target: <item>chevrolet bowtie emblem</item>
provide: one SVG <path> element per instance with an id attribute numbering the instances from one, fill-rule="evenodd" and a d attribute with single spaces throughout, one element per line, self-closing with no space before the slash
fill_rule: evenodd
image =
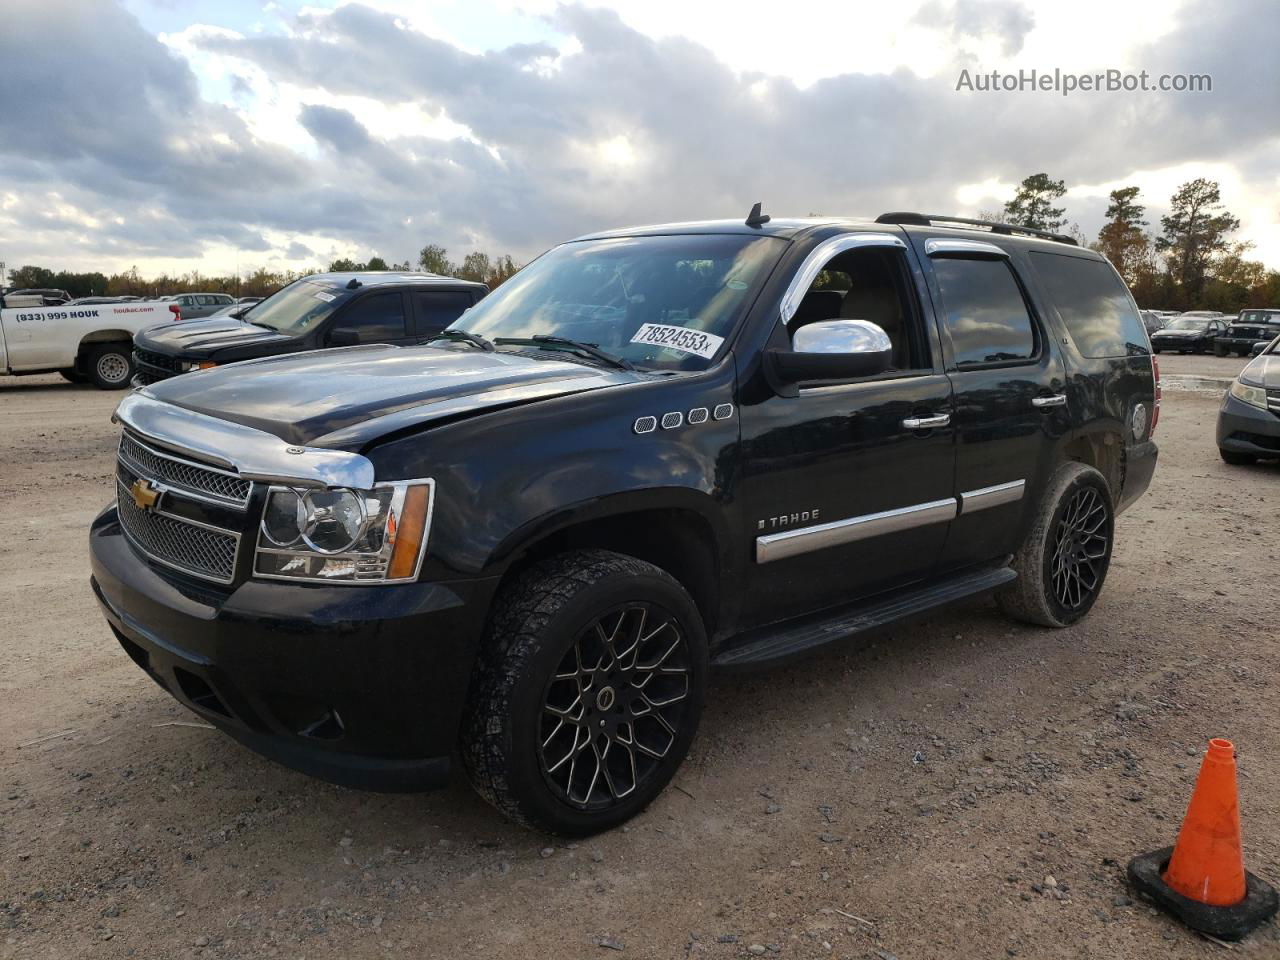
<path id="1" fill-rule="evenodd" d="M 129 491 L 134 502 L 139 509 L 144 510 L 155 506 L 160 497 L 160 491 L 155 489 L 144 479 L 137 479 L 131 486 Z"/>

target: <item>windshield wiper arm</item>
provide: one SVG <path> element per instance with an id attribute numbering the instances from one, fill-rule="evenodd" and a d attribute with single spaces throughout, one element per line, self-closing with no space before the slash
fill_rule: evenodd
<path id="1" fill-rule="evenodd" d="M 496 348 L 493 342 L 479 335 L 460 329 L 445 329 L 421 341 L 422 344 L 427 344 L 437 340 L 444 339 L 454 342 L 460 342 L 467 343 L 480 349 L 485 352 L 494 352 Z"/>
<path id="2" fill-rule="evenodd" d="M 632 363 L 624 358 L 600 349 L 598 345 L 558 336 L 537 334 L 529 338 L 497 338 L 495 344 L 560 347 L 580 353 L 614 368 L 632 371 L 636 369 Z"/>

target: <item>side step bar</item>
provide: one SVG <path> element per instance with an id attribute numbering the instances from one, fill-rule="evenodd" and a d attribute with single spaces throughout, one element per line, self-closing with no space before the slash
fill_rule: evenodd
<path id="1" fill-rule="evenodd" d="M 820 618 L 769 626 L 742 635 L 730 642 L 731 646 L 717 654 L 711 666 L 719 668 L 756 667 L 784 661 L 828 644 L 949 603 L 994 589 L 1016 579 L 1017 575 L 1010 567 L 1003 566 L 972 571 L 920 588 L 897 592 L 890 596 L 853 608 L 846 607 Z"/>

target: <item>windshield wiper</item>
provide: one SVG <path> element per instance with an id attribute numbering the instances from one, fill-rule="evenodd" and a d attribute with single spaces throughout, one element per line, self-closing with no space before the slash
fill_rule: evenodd
<path id="1" fill-rule="evenodd" d="M 495 343 L 499 345 L 534 346 L 543 347 L 562 348 L 577 352 L 614 368 L 632 371 L 636 369 L 632 363 L 624 358 L 600 349 L 598 345 L 558 336 L 546 335 L 534 335 L 529 338 L 496 338 Z"/>
<path id="2" fill-rule="evenodd" d="M 428 344 L 437 340 L 444 339 L 453 342 L 467 343 L 480 349 L 485 352 L 495 352 L 495 346 L 493 342 L 479 335 L 460 329 L 446 329 L 421 341 L 422 344 Z"/>

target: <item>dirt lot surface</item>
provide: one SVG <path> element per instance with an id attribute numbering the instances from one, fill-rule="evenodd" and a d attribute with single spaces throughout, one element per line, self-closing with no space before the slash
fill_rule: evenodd
<path id="1" fill-rule="evenodd" d="M 380 796 L 331 787 L 263 761 L 179 708 L 126 658 L 105 627 L 89 593 L 85 527 L 111 493 L 114 395 L 37 378 L 0 381 L 0 537 L 0 632 L 6 647 L 0 679 L 0 958 L 656 957 L 913 958 L 1220 957 L 1229 953 L 1129 897 L 1122 871 L 1129 857 L 1173 842 L 1207 737 L 1231 736 L 1239 747 L 1247 865 L 1258 874 L 1280 882 L 1280 653 L 1275 634 L 1275 570 L 1280 562 L 1280 464 L 1231 469 L 1219 461 L 1212 440 L 1217 397 L 1207 392 L 1167 391 L 1159 433 L 1161 463 L 1150 494 L 1121 518 L 1108 588 L 1086 622 L 1061 632 L 1012 625 L 984 599 L 771 673 L 716 678 L 698 739 L 674 786 L 628 828 L 572 845 L 509 826 L 460 781 L 431 796 Z M 1233 952 L 1238 956 L 1280 958 L 1280 932 L 1269 924 Z M 1162 357 L 1164 371 L 1226 376 L 1209 357 Z"/>

